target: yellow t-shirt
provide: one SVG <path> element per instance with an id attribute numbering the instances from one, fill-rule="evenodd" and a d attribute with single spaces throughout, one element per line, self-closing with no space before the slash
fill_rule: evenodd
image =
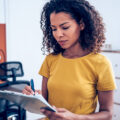
<path id="1" fill-rule="evenodd" d="M 109 61 L 106 57 L 101 54 L 96 54 L 92 53 L 83 57 L 71 59 L 63 57 L 62 54 L 55 55 L 51 54 L 47 56 L 46 57 L 39 72 L 39 74 L 48 78 L 48 85 L 47 83 L 48 91 L 48 101 L 50 104 L 55 106 L 59 108 L 65 108 L 74 113 L 79 114 L 89 114 L 94 112 L 96 108 L 97 100 L 97 91 L 106 91 L 113 90 L 117 87 L 115 85 L 113 73 L 111 65 Z"/>

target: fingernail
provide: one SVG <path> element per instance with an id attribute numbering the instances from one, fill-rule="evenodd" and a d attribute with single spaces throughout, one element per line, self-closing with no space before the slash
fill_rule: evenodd
<path id="1" fill-rule="evenodd" d="M 55 108 L 56 108 L 54 105 L 52 106 Z"/>

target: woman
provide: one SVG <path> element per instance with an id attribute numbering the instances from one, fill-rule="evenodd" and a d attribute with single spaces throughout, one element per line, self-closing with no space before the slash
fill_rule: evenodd
<path id="1" fill-rule="evenodd" d="M 93 6 L 90 5 L 88 1 L 82 0 L 49 0 L 51 1 L 46 3 L 43 9 L 41 17 L 41 27 L 43 31 L 44 36 L 43 41 L 43 46 L 42 50 L 45 54 L 46 50 L 50 54 L 46 56 L 46 57 L 39 72 L 43 77 L 42 86 L 42 94 L 47 101 L 52 105 L 54 105 L 57 112 L 53 112 L 46 110 L 42 109 L 41 112 L 45 114 L 50 120 L 112 120 L 113 96 L 113 91 L 115 88 L 114 78 L 112 70 L 111 65 L 108 59 L 100 53 L 102 45 L 105 41 L 104 30 L 104 25 L 100 16 Z M 29 94 L 33 94 L 33 92 L 30 87 L 31 86 L 26 86 L 22 93 Z M 98 100 L 100 104 L 99 112 L 95 113 L 96 105 Z"/>

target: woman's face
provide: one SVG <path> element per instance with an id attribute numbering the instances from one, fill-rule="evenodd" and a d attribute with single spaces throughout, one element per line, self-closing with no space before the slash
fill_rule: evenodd
<path id="1" fill-rule="evenodd" d="M 67 49 L 72 47 L 76 45 L 77 44 L 79 44 L 79 40 L 78 42 L 80 35 L 80 31 L 84 29 L 82 24 L 82 27 L 81 24 L 79 24 L 70 16 L 71 15 L 63 12 L 55 13 L 54 11 L 52 14 L 51 12 L 50 19 L 52 31 L 54 37 L 58 43 L 63 49 Z"/>

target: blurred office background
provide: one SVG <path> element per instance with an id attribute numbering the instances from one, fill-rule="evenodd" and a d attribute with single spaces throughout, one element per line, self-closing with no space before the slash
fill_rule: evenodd
<path id="1" fill-rule="evenodd" d="M 49 0 L 0 0 L 0 48 L 2 51 L 0 54 L 0 62 L 9 61 L 21 61 L 23 65 L 25 75 L 22 78 L 23 80 L 26 79 L 30 80 L 32 77 L 34 80 L 36 89 L 41 89 L 41 76 L 38 75 L 38 72 L 43 61 L 45 57 L 42 53 L 41 48 L 42 36 L 43 38 L 42 32 L 40 28 L 40 15 L 43 5 Z M 111 60 L 113 67 L 115 75 L 115 79 L 117 84 L 117 90 L 115 90 L 115 94 L 114 113 L 113 120 L 119 120 L 120 118 L 120 65 L 120 29 L 119 31 L 120 23 L 120 15 L 119 13 L 120 9 L 119 4 L 120 6 L 120 1 L 118 0 L 89 0 L 91 4 L 93 4 L 100 13 L 103 18 L 104 22 L 106 26 L 106 39 L 107 37 L 106 43 L 103 49 L 104 50 L 103 54 L 105 55 Z M 40 115 L 38 115 L 27 112 L 27 120 L 32 120 L 43 117 Z"/>

